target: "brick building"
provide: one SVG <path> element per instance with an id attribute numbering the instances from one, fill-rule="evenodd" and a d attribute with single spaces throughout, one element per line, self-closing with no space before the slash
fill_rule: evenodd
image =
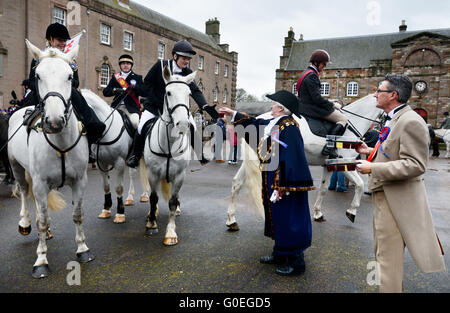
<path id="1" fill-rule="evenodd" d="M 296 41 L 292 27 L 285 38 L 283 49 L 283 54 L 280 58 L 280 68 L 276 70 L 276 90 L 284 89 L 289 90 L 297 94 L 295 87 L 300 75 L 309 64 L 309 58 L 315 49 L 325 49 L 330 53 L 332 64 L 328 65 L 320 77 L 322 86 L 321 92 L 324 97 L 339 99 L 345 104 L 349 103 L 374 92 L 386 73 L 400 73 L 408 75 L 414 84 L 412 95 L 409 104 L 426 115 L 427 121 L 437 127 L 442 118 L 442 113 L 450 110 L 450 28 L 442 29 L 414 31 L 406 31 L 407 27 L 403 20 L 398 32 L 385 34 L 314 40 L 303 40 L 303 35 Z"/>
<path id="2" fill-rule="evenodd" d="M 26 48 L 24 38 L 28 38 L 34 44 L 43 49 L 45 45 L 45 30 L 50 23 L 57 22 L 65 24 L 72 36 L 84 30 L 86 31 L 80 41 L 80 51 L 77 59 L 81 88 L 88 88 L 102 96 L 102 90 L 107 84 L 112 74 L 120 70 L 117 63 L 119 56 L 126 53 L 133 56 L 135 63 L 133 70 L 137 73 L 145 76 L 152 65 L 159 59 L 170 59 L 174 43 L 181 39 L 188 39 L 198 54 L 191 60 L 190 66 L 193 71 L 197 70 L 196 82 L 203 91 L 208 103 L 222 105 L 235 106 L 237 65 L 237 53 L 228 51 L 229 45 L 220 43 L 220 22 L 216 19 L 211 19 L 205 22 L 205 34 L 141 5 L 128 0 L 81 0 L 77 1 L 57 0 L 0 0 L 0 108 L 6 108 L 9 104 L 11 90 L 15 89 L 19 97 L 22 80 L 28 77 L 31 58 Z M 192 100 L 191 107 L 194 112 L 198 108 Z"/>

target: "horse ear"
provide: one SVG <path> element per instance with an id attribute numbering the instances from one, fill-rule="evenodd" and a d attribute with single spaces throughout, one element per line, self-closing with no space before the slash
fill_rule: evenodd
<path id="1" fill-rule="evenodd" d="M 198 71 L 194 71 L 194 72 L 190 74 L 187 76 L 186 77 L 186 83 L 188 84 L 192 83 L 195 79 L 197 72 Z"/>
<path id="2" fill-rule="evenodd" d="M 163 77 L 165 81 L 166 85 L 167 84 L 171 76 L 171 72 L 168 66 L 165 66 L 163 70 Z"/>
<path id="3" fill-rule="evenodd" d="M 34 45 L 27 39 L 25 39 L 26 45 L 29 51 L 33 57 L 34 59 L 39 60 L 41 55 L 42 55 L 42 51 Z"/>

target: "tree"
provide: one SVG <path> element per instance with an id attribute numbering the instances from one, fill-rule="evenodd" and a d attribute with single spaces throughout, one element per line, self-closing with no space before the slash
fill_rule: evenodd
<path id="1" fill-rule="evenodd" d="M 236 93 L 236 102 L 252 102 L 257 101 L 257 97 L 247 93 L 244 88 L 237 88 Z"/>

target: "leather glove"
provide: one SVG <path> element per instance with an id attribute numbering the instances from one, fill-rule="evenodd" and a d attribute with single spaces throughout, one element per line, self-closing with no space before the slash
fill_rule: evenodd
<path id="1" fill-rule="evenodd" d="M 114 88 L 113 91 L 114 95 L 117 96 L 118 96 L 122 95 L 125 91 L 121 88 Z"/>
<path id="2" fill-rule="evenodd" d="M 212 118 L 214 122 L 215 124 L 217 120 L 220 117 L 218 112 L 215 109 L 215 104 L 214 106 L 206 105 L 208 104 L 204 105 L 202 109 L 208 113 Z"/>
<path id="3" fill-rule="evenodd" d="M 18 104 L 18 101 L 16 100 L 10 100 L 10 102 L 8 102 L 12 105 L 14 105 Z"/>

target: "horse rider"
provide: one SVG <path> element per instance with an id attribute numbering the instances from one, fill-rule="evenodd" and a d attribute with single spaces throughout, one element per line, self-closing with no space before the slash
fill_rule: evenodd
<path id="1" fill-rule="evenodd" d="M 196 53 L 190 43 L 186 40 L 179 40 L 174 46 L 172 53 L 173 59 L 158 61 L 154 64 L 145 77 L 144 82 L 147 94 L 147 100 L 143 102 L 145 110 L 143 111 L 134 142 L 132 154 L 128 160 L 127 165 L 134 168 L 138 165 L 144 149 L 145 139 L 147 131 L 156 120 L 163 110 L 165 91 L 165 83 L 162 74 L 162 70 L 164 66 L 169 66 L 173 75 L 187 76 L 193 72 L 188 67 L 189 62 Z M 213 120 L 217 120 L 219 115 L 213 106 L 208 105 L 204 96 L 194 81 L 189 84 L 192 96 L 199 108 L 209 113 Z M 196 135 L 191 124 L 191 146 L 195 145 L 192 137 Z M 197 155 L 202 165 L 208 162 L 203 155 L 199 156 Z"/>
<path id="2" fill-rule="evenodd" d="M 106 127 L 104 123 L 100 121 L 94 112 L 89 106 L 84 98 L 77 88 L 79 87 L 79 82 L 78 69 L 75 63 L 70 64 L 73 71 L 71 98 L 72 105 L 76 114 L 80 119 L 84 126 L 86 131 L 89 147 L 89 163 L 95 163 L 95 158 L 91 152 L 90 146 L 98 140 L 101 136 Z M 63 51 L 66 45 L 66 41 L 71 39 L 68 30 L 64 25 L 58 23 L 54 23 L 49 25 L 46 31 L 46 39 L 49 48 L 56 48 Z M 36 75 L 35 70 L 38 64 L 38 60 L 33 59 L 31 64 L 29 77 L 30 83 L 30 87 L 32 91 L 32 98 L 28 104 L 36 106 L 39 104 L 36 81 Z M 27 121 L 31 122 L 30 117 Z M 33 112 L 30 116 L 34 116 Z"/>
<path id="3" fill-rule="evenodd" d="M 107 86 L 103 91 L 103 95 L 106 97 L 110 97 L 114 96 L 111 106 L 119 109 L 126 113 L 135 129 L 137 129 L 141 112 L 140 107 L 141 107 L 139 97 L 145 95 L 145 90 L 142 76 L 134 73 L 132 69 L 134 62 L 132 56 L 125 54 L 119 57 L 119 66 L 121 71 L 112 75 L 112 77 Z"/>
<path id="4" fill-rule="evenodd" d="M 327 65 L 327 63 L 331 63 L 330 56 L 327 51 L 319 49 L 314 51 L 310 58 L 310 64 L 300 77 L 297 83 L 297 88 L 300 105 L 300 113 L 315 118 L 320 118 L 337 124 L 332 129 L 329 135 L 341 136 L 345 130 L 347 122 L 347 117 L 337 110 L 340 108 L 340 104 L 335 104 L 328 100 L 322 97 L 320 92 L 321 86 L 319 75 Z M 335 148 L 330 148 L 325 145 L 322 151 L 322 155 L 327 155 L 331 158 L 337 158 L 338 156 Z"/>

